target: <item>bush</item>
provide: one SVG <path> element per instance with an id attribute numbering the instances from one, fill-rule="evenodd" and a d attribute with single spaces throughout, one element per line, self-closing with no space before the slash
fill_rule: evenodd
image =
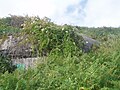
<path id="1" fill-rule="evenodd" d="M 2 56 L 0 56 L 0 73 L 2 73 L 7 72 L 5 71 L 11 72 L 15 70 L 15 66 L 13 65 L 12 64 L 12 60 L 11 62 L 10 58 Z"/>
<path id="2" fill-rule="evenodd" d="M 26 41 L 24 40 L 23 42 L 30 42 L 32 44 L 33 50 L 36 50 L 36 48 L 38 53 L 39 51 L 39 55 L 45 55 L 45 56 L 51 53 L 51 52 L 55 52 L 56 51 L 60 53 L 65 54 L 67 52 L 71 52 L 73 54 L 77 54 L 76 51 L 78 52 L 78 51 L 82 50 L 82 49 L 78 47 L 82 47 L 83 43 L 83 38 L 79 36 L 79 37 L 75 35 L 71 32 L 73 32 L 73 27 L 68 25 L 60 26 L 53 24 L 55 23 L 49 22 L 51 21 L 47 18 L 41 19 L 36 18 L 38 17 L 34 17 L 24 23 L 24 25 L 23 29 L 21 33 L 21 36 L 25 35 L 27 36 L 27 40 Z"/>
<path id="3" fill-rule="evenodd" d="M 80 57 L 68 55 L 67 57 L 62 56 L 54 55 L 53 54 L 46 58 L 46 60 L 42 63 L 38 64 L 36 68 L 32 69 L 28 69 L 27 71 L 21 71 L 17 70 L 10 74 L 6 72 L 5 74 L 1 74 L 0 77 L 0 82 L 1 80 L 0 86 L 3 90 L 6 88 L 10 90 L 14 90 L 19 88 L 23 90 L 47 90 L 83 90 L 98 90 L 102 89 L 103 90 L 108 88 L 108 90 L 119 90 L 119 73 L 120 66 L 119 68 L 119 53 L 114 53 L 114 55 L 109 57 L 105 57 L 107 56 L 101 53 L 94 54 L 96 53 L 91 53 L 87 55 L 85 55 L 85 54 Z"/>
<path id="4" fill-rule="evenodd" d="M 0 89 L 3 90 L 19 90 L 17 89 L 24 90 L 119 90 L 120 86 L 120 51 L 119 52 L 120 46 L 120 40 L 117 36 L 110 38 L 109 39 L 107 35 L 108 29 L 106 32 L 105 36 L 109 40 L 105 40 L 103 44 L 101 46 L 96 52 L 92 51 L 89 53 L 82 53 L 78 46 L 82 44 L 82 39 L 79 40 L 81 41 L 75 42 L 79 38 L 76 36 L 71 37 L 72 34 L 70 33 L 73 28 L 72 27 L 67 25 L 61 26 L 55 25 L 55 24 L 51 22 L 46 18 L 42 20 L 39 20 L 38 18 L 34 18 L 29 21 L 26 22 L 21 33 L 21 35 L 26 35 L 28 39 L 24 39 L 33 44 L 33 49 L 37 47 L 40 55 L 43 51 L 49 53 L 43 62 L 39 61 L 35 68 L 29 68 L 29 69 L 25 71 L 23 70 L 19 71 L 18 69 L 11 73 L 5 72 L 6 71 L 12 70 L 11 67 L 12 67 L 11 62 L 8 58 L 4 57 L 1 57 L 1 65 L 0 65 L 4 73 L 4 74 L 0 73 Z M 92 35 L 97 36 L 98 34 L 97 38 L 101 37 L 100 32 L 103 34 L 105 33 L 100 31 L 99 30 L 94 32 L 94 29 Z M 75 37 L 77 38 L 73 39 Z"/>

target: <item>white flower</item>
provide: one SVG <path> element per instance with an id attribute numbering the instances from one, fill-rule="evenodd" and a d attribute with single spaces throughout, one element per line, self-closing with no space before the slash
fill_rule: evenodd
<path id="1" fill-rule="evenodd" d="M 72 43 L 75 45 L 75 42 Z"/>
<path id="2" fill-rule="evenodd" d="M 64 30 L 64 28 L 61 29 Z"/>
<path id="3" fill-rule="evenodd" d="M 68 31 L 64 31 L 67 33 L 68 33 Z"/>
<path id="4" fill-rule="evenodd" d="M 48 32 L 47 30 L 46 33 Z"/>
<path id="5" fill-rule="evenodd" d="M 44 29 L 44 28 L 42 28 L 41 30 L 43 33 Z"/>
<path id="6" fill-rule="evenodd" d="M 35 23 L 35 20 L 33 20 L 32 23 Z"/>
<path id="7" fill-rule="evenodd" d="M 25 26 L 25 24 L 21 24 L 21 26 Z"/>
<path id="8" fill-rule="evenodd" d="M 89 43 L 87 40 L 86 43 Z"/>

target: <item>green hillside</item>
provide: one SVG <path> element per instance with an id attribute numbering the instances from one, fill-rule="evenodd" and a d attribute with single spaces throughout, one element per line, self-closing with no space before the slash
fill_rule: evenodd
<path id="1" fill-rule="evenodd" d="M 12 35 L 16 37 L 20 37 L 25 36 L 27 37 L 19 43 L 21 44 L 30 43 L 34 54 L 37 47 L 37 55 L 40 57 L 46 57 L 44 61 L 42 63 L 38 62 L 35 68 L 30 68 L 27 70 L 20 70 L 18 69 L 14 70 L 10 60 L 11 58 L 0 56 L 0 90 L 120 90 L 120 28 L 106 27 L 102 27 L 94 28 L 76 26 L 66 25 L 58 25 L 52 22 L 49 18 L 45 17 L 45 18 L 34 17 L 24 16 L 26 17 L 12 15 L 12 16 L 0 19 L 0 43 L 2 43 L 4 39 L 5 40 L 8 35 Z M 94 39 L 100 42 L 100 46 L 99 47 L 93 46 L 91 50 L 85 54 L 80 47 L 84 45 L 83 39 L 72 32 L 78 32 Z"/>

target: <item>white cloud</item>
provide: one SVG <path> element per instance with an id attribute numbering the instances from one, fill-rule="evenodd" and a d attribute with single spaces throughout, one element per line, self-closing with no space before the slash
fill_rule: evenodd
<path id="1" fill-rule="evenodd" d="M 1 0 L 0 3 L 0 8 L 1 6 L 0 11 L 0 16 L 7 16 L 9 14 L 25 15 L 27 14 L 30 15 L 39 15 L 40 17 L 49 16 L 53 14 L 55 10 L 53 3 L 52 4 L 51 0 L 3 0 L 3 1 Z"/>
<path id="2" fill-rule="evenodd" d="M 42 17 L 46 16 L 49 17 L 54 21 L 57 23 L 62 24 L 66 24 L 64 23 L 70 24 L 84 26 L 120 26 L 120 11 L 119 13 L 120 7 L 120 0 L 0 0 L 0 17 L 7 16 L 9 15 L 7 14 L 23 15 L 27 15 L 25 14 L 32 15 L 40 15 L 38 16 Z M 84 6 L 83 4 L 84 2 Z"/>
<path id="3" fill-rule="evenodd" d="M 59 4 L 55 4 L 58 5 L 56 7 L 56 11 L 52 18 L 53 20 L 54 18 L 54 21 L 60 24 L 66 24 L 64 23 L 75 25 L 77 24 L 78 26 L 78 22 L 80 26 L 81 23 L 82 23 L 82 16 L 83 16 L 81 12 L 78 11 L 82 10 L 80 4 L 79 6 L 80 1 L 83 1 L 81 0 L 63 0 L 65 1 L 60 0 Z M 70 7 L 72 8 L 70 9 L 74 8 L 74 10 L 73 11 L 69 13 L 68 11 L 67 13 L 67 8 Z M 80 23 L 79 21 L 80 21 L 81 21 Z"/>
<path id="4" fill-rule="evenodd" d="M 88 2 L 85 9 L 86 15 L 87 15 L 85 19 L 85 23 L 83 24 L 90 26 L 112 26 L 116 27 L 114 26 L 118 27 L 120 24 L 120 11 L 119 13 L 120 7 L 120 0 L 88 0 Z"/>
<path id="5" fill-rule="evenodd" d="M 120 7 L 120 0 L 88 0 L 86 3 L 86 4 L 85 8 L 81 8 L 80 4 L 78 3 L 83 0 L 79 0 L 75 3 L 67 4 L 66 7 L 62 7 L 61 12 L 59 9 L 58 12 L 59 12 L 58 15 L 54 15 L 54 18 L 57 20 L 55 21 L 62 24 L 66 23 L 75 25 L 86 26 L 94 27 L 107 26 L 119 27 L 120 25 L 120 11 L 119 13 Z M 70 5 L 72 4 L 73 5 L 75 9 L 74 12 L 70 13 L 65 13 L 66 8 Z M 80 9 L 83 12 L 79 12 Z M 58 17 L 55 17 L 56 16 Z"/>

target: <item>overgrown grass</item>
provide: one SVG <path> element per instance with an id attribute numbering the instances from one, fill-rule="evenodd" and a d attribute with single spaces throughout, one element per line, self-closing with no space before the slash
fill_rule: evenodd
<path id="1" fill-rule="evenodd" d="M 119 63 L 120 57 L 120 51 L 110 51 L 113 52 L 108 54 L 101 52 L 103 49 L 98 50 L 98 52 L 92 52 L 87 54 L 83 54 L 80 56 L 71 56 L 71 53 L 70 53 L 66 56 L 62 55 L 52 54 L 47 57 L 44 63 L 38 64 L 36 68 L 34 69 L 30 69 L 26 71 L 21 71 L 17 70 L 12 73 L 5 72 L 7 73 L 3 74 L 0 74 L 0 86 L 1 90 L 119 90 L 120 88 L 120 61 Z"/>
<path id="2" fill-rule="evenodd" d="M 57 47 L 62 44 L 56 44 L 56 47 L 52 48 L 50 52 L 44 61 L 44 62 L 37 64 L 37 65 L 34 69 L 30 68 L 27 70 L 16 70 L 12 73 L 5 72 L 4 74 L 0 73 L 0 90 L 119 90 L 120 88 L 120 61 L 119 63 L 120 57 L 120 42 L 119 35 L 113 35 L 113 37 L 112 38 L 108 36 L 107 35 L 108 40 L 106 40 L 101 44 L 100 48 L 96 50 L 92 50 L 91 52 L 87 53 L 82 53 L 82 51 L 69 39 L 71 38 L 62 38 L 63 42 L 61 47 Z M 52 35 L 53 34 L 51 40 L 55 39 L 54 40 L 59 43 L 60 42 L 56 40 L 58 39 L 53 37 L 57 36 L 53 33 L 55 32 L 53 29 L 59 29 L 61 28 L 56 26 L 56 28 L 47 28 L 52 26 L 49 26 L 54 24 L 46 23 L 41 23 L 44 24 L 48 31 L 49 29 Z M 41 36 L 40 30 L 33 27 L 30 29 L 30 27 L 27 27 L 27 31 L 28 30 L 32 30 L 38 32 L 33 34 L 35 35 L 34 39 L 36 38 L 40 39 L 44 41 L 45 40 L 47 41 L 47 37 L 46 39 L 41 39 L 40 34 Z M 53 45 L 54 42 L 53 40 L 53 43 L 47 44 L 49 43 L 45 42 L 44 43 L 44 47 L 48 49 L 47 45 Z M 31 35 L 34 33 L 25 31 Z M 42 36 L 44 33 L 43 31 Z"/>

